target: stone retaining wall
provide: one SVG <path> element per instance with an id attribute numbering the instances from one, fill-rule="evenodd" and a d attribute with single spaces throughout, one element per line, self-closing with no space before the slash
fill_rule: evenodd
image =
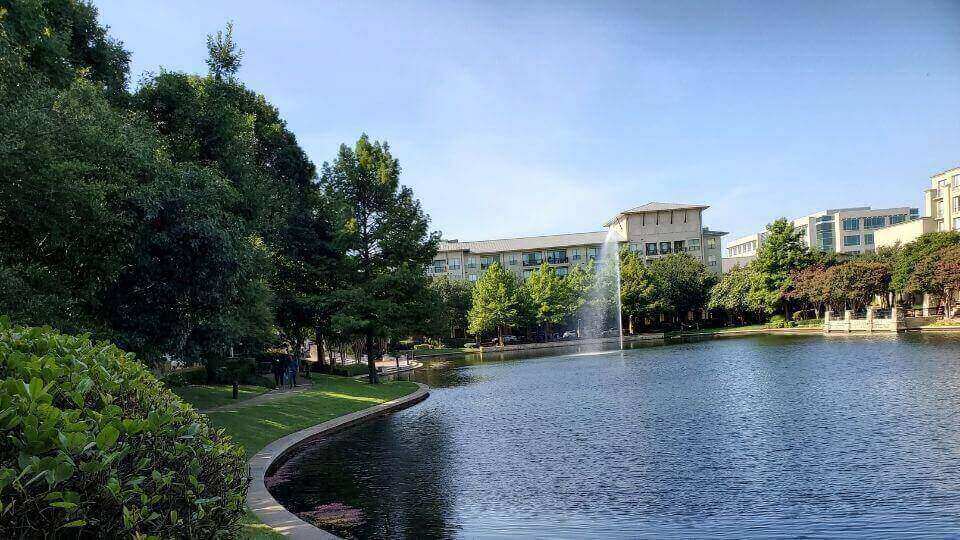
<path id="1" fill-rule="evenodd" d="M 508 345 L 487 347 L 481 347 L 479 352 L 500 352 L 521 351 L 556 348 L 596 345 L 617 344 L 621 340 L 617 337 L 611 337 L 607 338 L 596 338 L 549 342 Z M 664 333 L 652 333 L 650 334 L 641 334 L 624 336 L 624 343 L 657 340 L 664 340 Z"/>

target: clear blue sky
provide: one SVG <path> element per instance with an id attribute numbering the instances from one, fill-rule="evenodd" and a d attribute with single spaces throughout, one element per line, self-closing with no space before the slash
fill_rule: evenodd
<path id="1" fill-rule="evenodd" d="M 316 164 L 332 159 L 340 142 L 354 142 L 361 132 L 390 142 L 404 169 L 403 182 L 412 187 L 443 236 L 462 240 L 596 230 L 617 211 L 651 201 L 709 203 L 705 224 L 736 236 L 752 232 L 779 215 L 798 216 L 820 209 L 844 206 L 922 206 L 922 192 L 933 173 L 960 164 L 960 1 L 848 2 L 823 1 L 781 2 L 451 2 L 163 1 L 97 0 L 102 19 L 133 53 L 134 84 L 143 71 L 165 69 L 205 72 L 205 36 L 233 19 L 237 39 L 245 55 L 239 78 L 276 104 Z"/>

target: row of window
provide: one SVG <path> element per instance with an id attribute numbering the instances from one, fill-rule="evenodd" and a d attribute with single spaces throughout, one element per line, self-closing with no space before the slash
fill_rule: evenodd
<path id="1" fill-rule="evenodd" d="M 861 245 L 861 235 L 845 235 L 843 238 L 843 246 L 856 246 Z M 874 233 L 867 233 L 862 236 L 863 244 L 868 245 L 874 245 Z"/>
<path id="2" fill-rule="evenodd" d="M 889 225 L 893 225 L 907 221 L 909 215 L 905 214 L 897 214 L 886 216 L 869 216 L 861 218 L 845 218 L 842 222 L 842 228 L 846 231 L 853 231 L 860 230 L 861 219 L 862 220 L 864 229 L 876 229 L 886 227 L 889 218 Z"/>

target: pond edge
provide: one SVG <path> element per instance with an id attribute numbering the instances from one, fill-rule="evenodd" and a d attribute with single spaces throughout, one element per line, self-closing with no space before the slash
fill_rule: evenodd
<path id="1" fill-rule="evenodd" d="M 270 494 L 265 485 L 265 478 L 284 458 L 288 457 L 299 447 L 317 438 L 419 403 L 429 396 L 429 387 L 421 383 L 414 383 L 419 386 L 416 391 L 396 399 L 335 418 L 285 436 L 270 443 L 251 458 L 248 463 L 251 478 L 251 482 L 246 499 L 247 506 L 262 522 L 287 537 L 298 539 L 313 539 L 332 540 L 338 537 L 303 520 L 287 510 Z"/>

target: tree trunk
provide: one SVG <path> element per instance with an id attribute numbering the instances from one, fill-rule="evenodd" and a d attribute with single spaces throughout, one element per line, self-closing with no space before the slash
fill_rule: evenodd
<path id="1" fill-rule="evenodd" d="M 368 359 L 367 358 L 369 379 L 372 384 L 376 384 L 380 382 L 377 372 L 376 365 L 376 356 L 374 353 L 374 338 L 372 330 L 367 330 L 365 337 L 365 347 Z"/>
<path id="2" fill-rule="evenodd" d="M 498 325 L 498 331 L 499 343 L 502 348 L 504 346 L 503 333 L 503 329 L 502 325 Z"/>
<path id="3" fill-rule="evenodd" d="M 325 350 L 322 332 L 319 326 L 315 328 L 315 339 L 317 350 L 318 371 L 322 372 L 326 372 Z"/>

